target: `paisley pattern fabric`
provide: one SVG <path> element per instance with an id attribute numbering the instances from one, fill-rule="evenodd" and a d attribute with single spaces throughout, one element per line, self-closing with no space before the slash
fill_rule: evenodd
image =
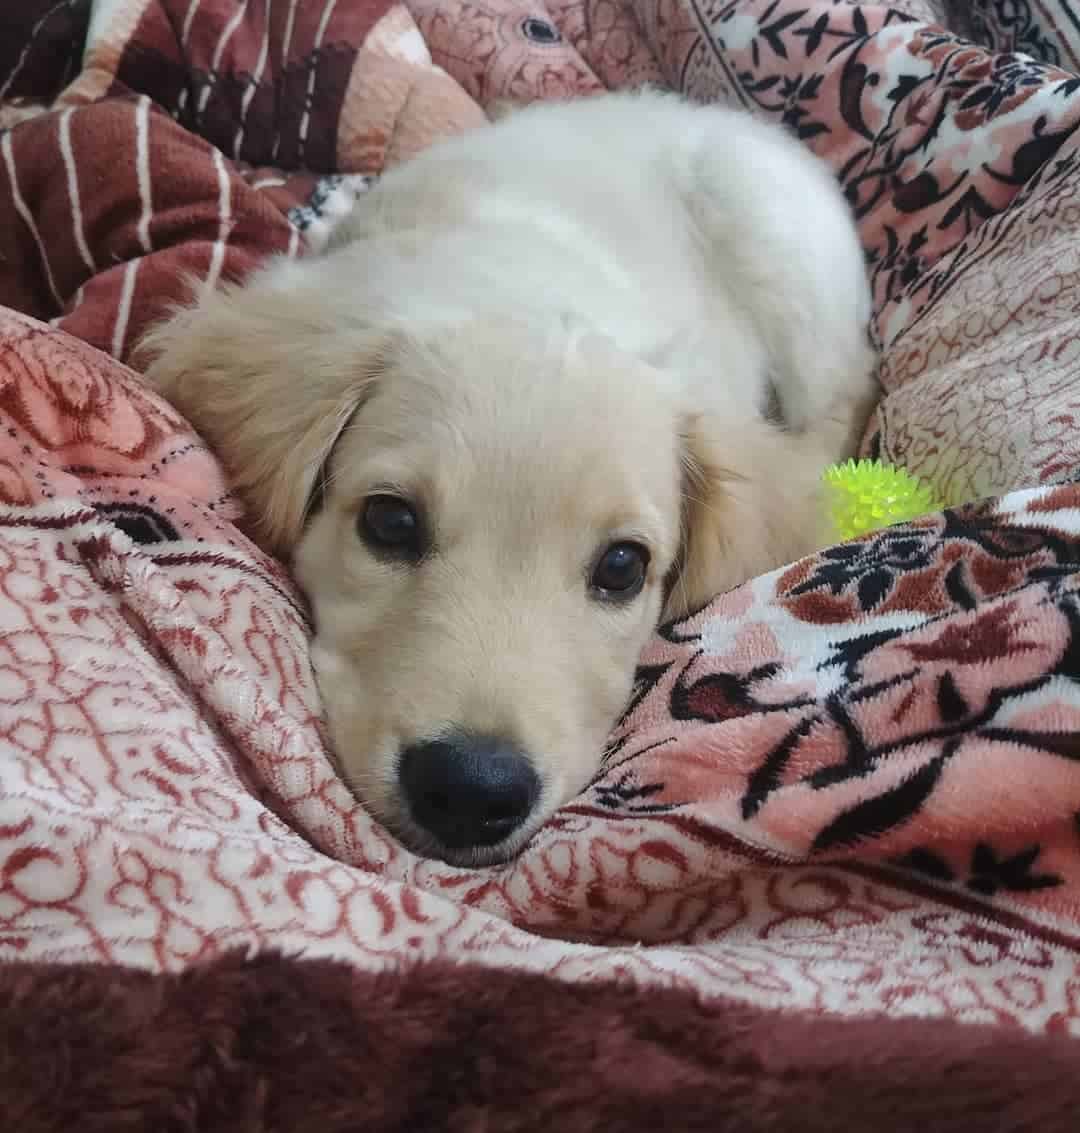
<path id="1" fill-rule="evenodd" d="M 0 957 L 178 969 L 239 944 L 339 957 L 367 968 L 437 956 L 578 980 L 611 977 L 810 1013 L 921 1015 L 1080 1034 L 1080 395 L 1077 311 L 1080 92 L 1065 3 L 958 6 L 917 0 L 886 6 L 811 0 L 553 0 L 546 6 L 509 0 L 339 0 L 305 5 L 293 0 L 76 0 L 0 15 L 0 493 Z M 137 336 L 190 270 L 209 280 L 241 276 L 268 254 L 316 249 L 380 169 L 453 129 L 482 128 L 482 107 L 499 99 L 579 96 L 645 81 L 782 120 L 833 166 L 856 211 L 873 279 L 884 394 L 863 448 L 930 478 L 950 510 L 834 548 L 750 582 L 655 636 L 602 774 L 507 867 L 471 872 L 412 857 L 371 820 L 335 775 L 308 658 L 306 609 L 284 570 L 249 544 L 214 459 L 184 422 L 139 385 Z"/>

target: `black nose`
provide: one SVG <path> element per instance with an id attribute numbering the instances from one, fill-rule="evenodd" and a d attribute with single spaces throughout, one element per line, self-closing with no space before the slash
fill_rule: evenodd
<path id="1" fill-rule="evenodd" d="M 540 781 L 530 761 L 520 748 L 499 738 L 467 734 L 456 734 L 436 740 L 413 745 L 402 751 L 398 775 L 414 820 L 447 848 L 458 849 L 493 845 L 503 840 L 527 819 L 540 793 Z"/>

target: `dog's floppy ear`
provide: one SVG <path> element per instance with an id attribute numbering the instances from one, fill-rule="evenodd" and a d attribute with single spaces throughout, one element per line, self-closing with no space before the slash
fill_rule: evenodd
<path id="1" fill-rule="evenodd" d="M 246 504 L 246 530 L 267 550 L 285 558 L 297 542 L 332 448 L 379 374 L 389 345 L 387 338 L 364 325 L 348 326 L 286 287 L 258 286 L 205 293 L 196 306 L 180 310 L 150 332 L 140 344 L 140 357 L 150 359 L 145 373 L 153 386 L 185 415 L 223 463 L 232 487 Z"/>
<path id="2" fill-rule="evenodd" d="M 828 459 L 821 446 L 801 434 L 785 434 L 764 420 L 740 423 L 736 428 L 702 413 L 687 416 L 682 424 L 683 454 L 682 531 L 680 550 L 670 578 L 664 612 L 665 619 L 680 618 L 700 608 L 715 596 L 759 574 L 811 552 L 823 543 L 819 476 Z"/>

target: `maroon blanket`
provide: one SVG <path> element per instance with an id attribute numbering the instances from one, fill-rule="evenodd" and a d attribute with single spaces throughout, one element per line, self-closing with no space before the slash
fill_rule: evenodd
<path id="1" fill-rule="evenodd" d="M 364 974 L 326 961 L 297 962 L 266 955 L 250 962 L 236 956 L 169 978 L 93 967 L 0 969 L 0 1106 L 5 1128 L 25 1133 L 171 1133 L 550 1133 L 839 1133 L 892 1130 L 920 1133 L 1075 1133 L 1080 1099 L 1080 1052 L 1072 1040 L 938 1022 L 839 1021 L 704 1004 L 688 993 L 585 985 L 572 987 L 538 977 L 443 964 L 411 970 L 408 977 Z"/>

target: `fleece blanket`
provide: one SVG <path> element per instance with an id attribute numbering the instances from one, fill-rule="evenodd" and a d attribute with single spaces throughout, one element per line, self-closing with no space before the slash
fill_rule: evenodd
<path id="1" fill-rule="evenodd" d="M 8 987 L 43 1004 L 36 1050 L 58 1049 L 79 1002 L 45 994 L 61 966 L 160 998 L 176 974 L 240 948 L 404 973 L 429 960 L 568 983 L 630 985 L 642 1004 L 664 987 L 783 1027 L 802 1017 L 808 1061 L 832 1028 L 867 1021 L 863 1046 L 907 1016 L 992 1028 L 1036 1065 L 1047 1041 L 1080 1035 L 1080 387 L 1076 288 L 1080 271 L 1080 42 L 1068 0 L 960 6 L 908 0 L 888 6 L 801 0 L 254 0 L 29 0 L 0 14 L 0 952 Z M 932 480 L 951 509 L 840 546 L 752 581 L 655 636 L 601 775 L 508 866 L 471 872 L 412 857 L 375 824 L 334 775 L 307 653 L 307 613 L 285 570 L 250 544 L 212 453 L 139 379 L 138 335 L 193 273 L 208 283 L 241 276 L 270 254 L 310 255 L 382 170 L 451 131 L 480 128 L 491 101 L 576 96 L 651 81 L 783 121 L 833 166 L 855 208 L 872 273 L 885 393 L 863 447 Z M 1057 1100 L 1078 1100 L 1080 1075 L 1060 1075 Z M 671 1040 L 668 1066 L 692 1056 Z M 792 1087 L 789 1120 L 806 1100 Z"/>
<path id="2" fill-rule="evenodd" d="M 1017 1028 L 972 1027 L 950 1020 L 835 1020 L 809 1013 L 776 1019 L 750 1006 L 697 1001 L 687 990 L 562 983 L 537 975 L 436 963 L 413 968 L 404 979 L 392 972 L 370 973 L 328 960 L 289 961 L 264 953 L 252 961 L 230 956 L 161 977 L 131 968 L 70 965 L 54 968 L 0 967 L 0 1080 L 7 1127 L 23 1133 L 287 1133 L 417 1133 L 421 1131 L 607 1133 L 671 1130 L 680 1133 L 860 1133 L 868 1129 L 963 1133 L 991 1130 L 1074 1133 L 1076 1041 L 1063 1035 L 1033 1036 Z"/>

